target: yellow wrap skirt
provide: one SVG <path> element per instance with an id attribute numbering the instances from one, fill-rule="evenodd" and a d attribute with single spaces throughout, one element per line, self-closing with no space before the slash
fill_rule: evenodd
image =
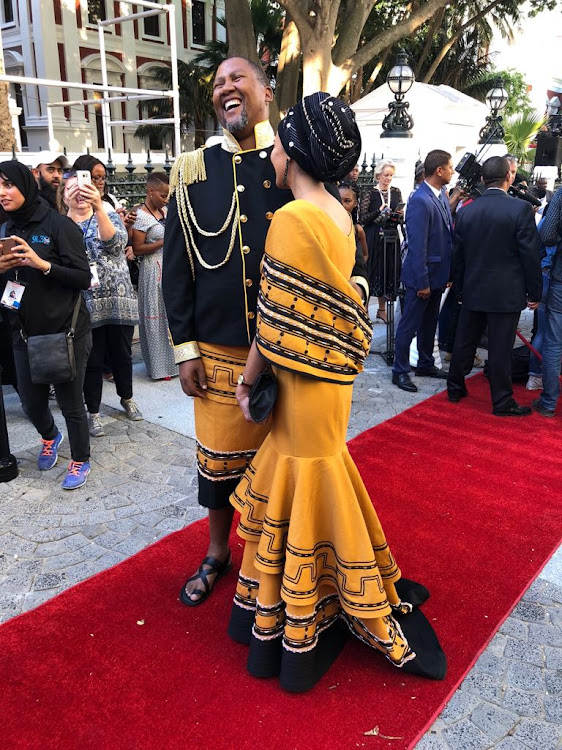
<path id="1" fill-rule="evenodd" d="M 251 645 L 248 667 L 255 676 L 270 676 L 287 671 L 284 687 L 297 691 L 310 688 L 344 642 L 332 633 L 327 643 L 328 656 L 319 648 L 320 636 L 343 617 L 349 628 L 365 642 L 384 651 L 398 665 L 415 657 L 392 615 L 391 602 L 400 605 L 394 585 L 401 574 L 388 546 L 377 515 L 345 443 L 351 405 L 352 387 L 333 384 L 276 368 L 279 387 L 271 430 L 230 499 L 241 514 L 238 533 L 246 542 L 229 629 L 232 638 Z M 382 641 L 367 624 L 375 618 L 383 625 Z"/>

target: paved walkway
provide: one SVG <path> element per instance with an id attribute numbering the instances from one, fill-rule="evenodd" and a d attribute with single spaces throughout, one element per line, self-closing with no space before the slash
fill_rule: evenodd
<path id="1" fill-rule="evenodd" d="M 105 383 L 102 414 L 107 436 L 92 440 L 92 474 L 84 489 L 68 493 L 59 488 L 69 457 L 67 441 L 62 444 L 60 465 L 44 476 L 36 469 L 37 435 L 22 415 L 18 398 L 11 388 L 4 388 L 11 447 L 20 464 L 20 477 L 0 486 L 0 622 L 35 607 L 70 586 L 121 561 L 168 534 L 203 516 L 196 502 L 196 475 L 191 401 L 182 395 L 178 381 L 151 383 L 141 362 L 135 365 L 135 394 L 146 418 L 144 422 L 129 423 L 119 409 L 113 386 Z M 417 745 L 417 750 L 483 750 L 490 747 L 505 750 L 549 750 L 562 747 L 562 554 L 556 555 L 511 614 L 431 729 Z M 443 381 L 419 379 L 419 394 L 406 394 L 390 384 L 389 370 L 380 356 L 373 353 L 367 360 L 365 372 L 357 379 L 348 436 L 352 437 L 443 389 Z M 383 345 L 384 326 L 378 324 L 373 350 Z"/>

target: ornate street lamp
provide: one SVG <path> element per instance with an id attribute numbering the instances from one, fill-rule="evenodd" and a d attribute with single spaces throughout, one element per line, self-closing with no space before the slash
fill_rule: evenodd
<path id="1" fill-rule="evenodd" d="M 398 53 L 396 62 L 387 75 L 387 83 L 396 100 L 389 103 L 389 112 L 385 117 L 382 123 L 383 132 L 381 138 L 397 137 L 404 138 L 412 138 L 411 130 L 414 124 L 413 119 L 408 111 L 409 103 L 404 100 L 404 96 L 411 88 L 415 80 L 414 73 L 408 64 L 408 56 L 403 50 Z"/>
<path id="2" fill-rule="evenodd" d="M 490 110 L 490 114 L 487 116 L 485 125 L 480 132 L 479 144 L 502 144 L 505 134 L 502 124 L 502 119 L 501 112 L 505 109 L 508 99 L 508 95 L 503 85 L 502 79 L 498 78 L 486 96 L 486 103 Z"/>

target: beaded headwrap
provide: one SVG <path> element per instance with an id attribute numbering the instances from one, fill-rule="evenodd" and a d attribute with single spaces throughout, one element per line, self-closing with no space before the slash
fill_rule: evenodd
<path id="1" fill-rule="evenodd" d="M 285 151 L 304 171 L 319 181 L 332 182 L 340 179 L 347 175 L 356 164 L 360 156 L 361 148 L 361 137 L 355 119 L 354 113 L 346 103 L 322 91 L 306 97 L 290 109 L 279 127 L 278 134 Z"/>

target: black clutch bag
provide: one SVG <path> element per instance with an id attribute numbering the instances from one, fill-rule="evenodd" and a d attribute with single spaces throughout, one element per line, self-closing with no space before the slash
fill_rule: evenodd
<path id="1" fill-rule="evenodd" d="M 277 396 L 277 381 L 275 375 L 269 371 L 264 371 L 258 375 L 250 389 L 249 394 L 249 411 L 252 418 L 255 422 L 262 422 L 267 418 L 273 409 Z"/>

